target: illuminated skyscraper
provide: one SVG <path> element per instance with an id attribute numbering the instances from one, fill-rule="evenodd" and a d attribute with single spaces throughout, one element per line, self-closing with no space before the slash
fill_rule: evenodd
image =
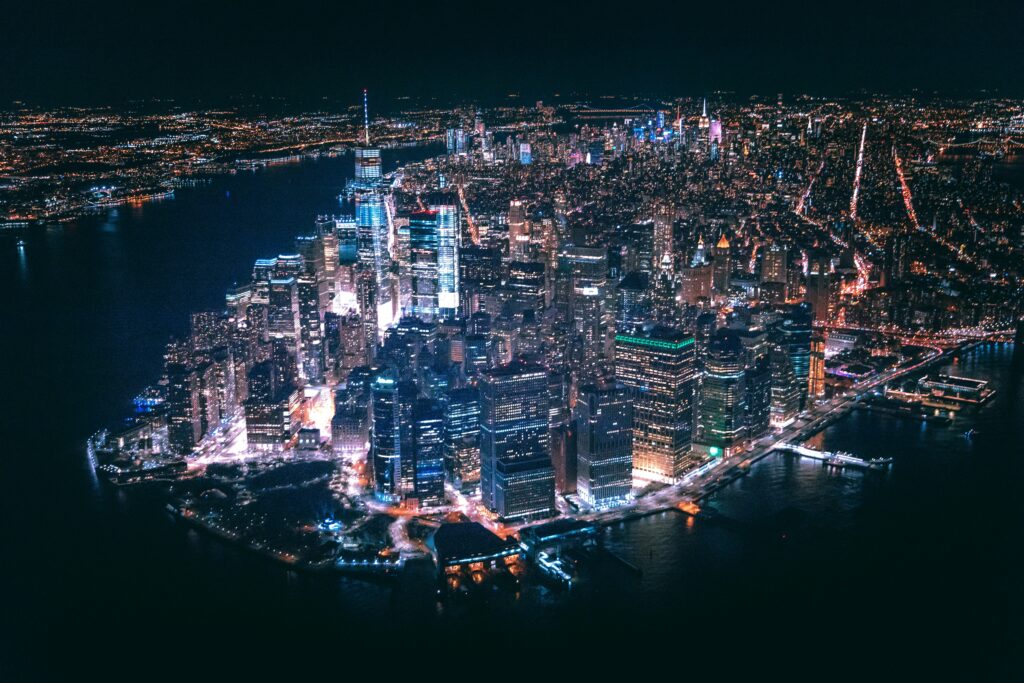
<path id="1" fill-rule="evenodd" d="M 771 426 L 775 428 L 782 428 L 792 423 L 800 409 L 800 389 L 788 355 L 781 347 L 774 345 L 769 352 L 769 357 L 771 376 Z"/>
<path id="2" fill-rule="evenodd" d="M 294 385 L 287 355 L 283 360 L 279 359 L 264 361 L 253 366 L 248 375 L 249 396 L 245 402 L 246 431 L 248 445 L 251 450 L 280 451 L 294 445 L 301 425 L 300 415 L 301 393 Z"/>
<path id="3" fill-rule="evenodd" d="M 375 496 L 383 503 L 398 504 L 414 489 L 415 465 L 410 448 L 409 430 L 412 426 L 412 410 L 416 395 L 415 386 L 408 382 L 399 382 L 392 371 L 383 371 L 371 383 L 372 398 L 371 451 Z"/>
<path id="4" fill-rule="evenodd" d="M 680 311 L 677 296 L 677 283 L 672 271 L 669 254 L 665 254 L 662 262 L 654 275 L 650 294 L 651 308 L 654 319 L 667 325 L 673 326 L 679 324 Z"/>
<path id="5" fill-rule="evenodd" d="M 633 400 L 633 458 L 634 472 L 637 476 L 660 481 L 675 481 L 698 462 L 692 452 L 693 404 L 696 379 L 693 337 L 675 329 L 663 327 L 639 328 L 629 332 L 620 331 L 615 338 L 615 378 L 630 390 Z"/>
<path id="6" fill-rule="evenodd" d="M 376 286 L 376 317 L 380 330 L 387 328 L 395 318 L 389 239 L 389 224 L 384 197 L 376 192 L 364 192 L 355 195 L 356 217 L 357 257 L 360 265 L 373 273 Z M 365 319 L 369 317 L 366 312 L 361 311 Z"/>
<path id="7" fill-rule="evenodd" d="M 811 304 L 814 321 L 827 324 L 831 323 L 838 297 L 838 279 L 832 272 L 831 258 L 825 252 L 816 252 L 809 257 L 807 281 L 807 301 Z"/>
<path id="8" fill-rule="evenodd" d="M 439 255 L 438 214 L 434 211 L 426 210 L 412 213 L 409 218 L 409 266 L 412 304 L 411 314 L 426 320 L 434 320 L 438 314 L 438 261 Z"/>
<path id="9" fill-rule="evenodd" d="M 730 250 L 730 243 L 723 233 L 715 247 L 714 252 L 714 259 L 712 264 L 713 270 L 713 288 L 716 294 L 723 296 L 728 293 L 732 266 Z"/>
<path id="10" fill-rule="evenodd" d="M 811 338 L 809 371 L 808 384 L 808 395 L 813 400 L 820 398 L 825 394 L 825 338 L 823 334 L 815 331 Z"/>
<path id="11" fill-rule="evenodd" d="M 810 355 L 812 328 L 811 316 L 806 305 L 793 306 L 783 317 L 782 321 L 773 328 L 773 335 L 776 342 L 788 356 L 800 395 L 799 405 L 801 410 L 804 408 L 807 396 L 810 365 Z"/>
<path id="12" fill-rule="evenodd" d="M 358 264 L 356 273 L 357 299 L 362 327 L 362 354 L 367 363 L 371 363 L 376 359 L 380 341 L 378 314 L 377 295 L 379 290 L 373 269 Z"/>
<path id="13" fill-rule="evenodd" d="M 300 334 L 300 316 L 297 281 L 295 277 L 290 276 L 282 278 L 272 278 L 269 282 L 267 317 L 268 322 L 267 329 L 271 340 L 282 340 L 294 356 L 298 351 L 298 342 Z"/>
<path id="14" fill-rule="evenodd" d="M 577 406 L 577 438 L 578 456 L 576 489 L 581 498 L 593 507 L 603 508 L 621 504 L 629 500 L 632 484 L 633 457 L 632 453 L 633 409 L 629 393 L 622 384 L 592 384 L 580 388 Z"/>
<path id="15" fill-rule="evenodd" d="M 374 189 L 382 177 L 381 149 L 371 148 L 368 109 L 368 93 L 364 88 L 363 95 L 364 125 L 363 146 L 355 149 L 355 177 L 349 188 L 354 191 Z"/>
<path id="16" fill-rule="evenodd" d="M 564 305 L 564 316 L 571 324 L 574 336 L 579 340 L 580 350 L 577 371 L 579 377 L 587 377 L 593 372 L 599 359 L 604 355 L 606 342 L 613 326 L 608 275 L 607 253 L 606 249 L 568 246 L 559 251 L 559 276 L 565 285 L 560 289 Z"/>
<path id="17" fill-rule="evenodd" d="M 668 202 L 660 201 L 655 204 L 653 219 L 653 252 L 652 256 L 655 269 L 659 268 L 663 263 L 667 263 L 671 269 L 674 263 L 673 252 L 673 233 L 674 207 Z"/>
<path id="18" fill-rule="evenodd" d="M 459 281 L 460 305 L 465 315 L 471 315 L 479 311 L 496 312 L 488 308 L 488 301 L 493 302 L 497 309 L 497 299 L 502 277 L 500 249 L 469 246 L 459 249 L 459 264 L 460 276 Z"/>
<path id="19" fill-rule="evenodd" d="M 521 164 L 528 165 L 532 163 L 533 158 L 531 148 L 531 144 L 527 142 L 522 142 L 519 146 L 519 160 Z"/>
<path id="20" fill-rule="evenodd" d="M 450 193 L 442 193 L 431 198 L 429 209 L 436 213 L 437 233 L 437 282 L 438 314 L 442 319 L 454 318 L 458 311 L 460 295 L 460 244 L 461 240 L 459 207 L 454 196 Z"/>
<path id="21" fill-rule="evenodd" d="M 767 331 L 758 329 L 739 331 L 738 336 L 742 346 L 745 371 L 746 399 L 746 418 L 747 438 L 755 440 L 769 431 L 771 419 L 771 384 L 772 377 L 769 356 L 771 346 Z"/>
<path id="22" fill-rule="evenodd" d="M 648 291 L 648 274 L 638 271 L 634 271 L 627 274 L 619 283 L 616 289 L 616 330 L 627 330 L 641 324 L 650 319 L 650 307 Z"/>
<path id="23" fill-rule="evenodd" d="M 406 497 L 414 497 L 419 507 L 431 507 L 441 505 L 445 503 L 444 482 L 444 411 L 442 403 L 436 400 L 427 398 L 418 398 L 413 404 L 411 415 L 412 422 L 411 426 L 412 456 L 414 463 L 414 474 L 413 489 Z"/>
<path id="24" fill-rule="evenodd" d="M 377 181 L 381 178 L 381 155 L 379 149 L 363 148 L 356 148 L 355 153 L 355 176 L 356 180 L 369 185 Z"/>
<path id="25" fill-rule="evenodd" d="M 480 397 L 479 390 L 473 386 L 452 391 L 448 394 L 445 409 L 445 429 L 444 433 L 445 453 L 445 466 L 449 477 L 455 486 L 465 489 L 473 488 L 479 484 L 480 478 Z"/>
<path id="26" fill-rule="evenodd" d="M 466 138 L 465 131 L 461 128 L 450 128 L 446 130 L 446 144 L 448 155 L 464 155 L 466 152 Z"/>
<path id="27" fill-rule="evenodd" d="M 762 260 L 761 275 L 760 279 L 762 283 L 780 283 L 785 284 L 787 280 L 788 249 L 783 245 L 777 242 L 773 242 L 763 251 Z"/>
<path id="28" fill-rule="evenodd" d="M 520 199 L 513 199 L 510 203 L 508 218 L 509 253 L 511 261 L 526 261 L 529 249 L 530 237 L 529 224 L 526 217 L 526 207 Z"/>
<path id="29" fill-rule="evenodd" d="M 704 364 L 699 411 L 697 449 L 711 457 L 728 457 L 742 448 L 746 433 L 746 389 L 743 350 L 739 337 L 733 330 L 721 329 L 716 332 L 709 345 Z"/>
<path id="30" fill-rule="evenodd" d="M 509 274 L 506 286 L 509 298 L 514 307 L 520 310 L 532 310 L 536 312 L 542 311 L 545 305 L 546 288 L 545 283 L 545 267 L 542 263 L 513 261 L 509 265 Z"/>
<path id="31" fill-rule="evenodd" d="M 327 278 L 325 257 L 324 238 L 323 234 L 296 237 L 296 252 L 302 256 L 304 267 L 302 273 L 315 278 L 317 293 L 316 301 L 318 310 L 321 314 L 329 310 L 333 285 Z"/>
<path id="32" fill-rule="evenodd" d="M 539 365 L 513 363 L 484 373 L 481 384 L 481 417 L 480 434 L 481 456 L 481 491 L 483 504 L 503 518 L 509 520 L 548 516 L 554 512 L 554 474 L 549 451 L 548 372 Z"/>
<path id="33" fill-rule="evenodd" d="M 654 260 L 654 224 L 652 220 L 640 223 L 626 224 L 619 227 L 619 239 L 624 249 L 623 267 L 626 272 L 637 270 L 649 274 L 656 272 L 658 264 Z"/>
<path id="34" fill-rule="evenodd" d="M 305 273 L 296 280 L 296 289 L 300 319 L 300 339 L 298 356 L 303 379 L 312 384 L 322 384 L 324 377 L 324 356 L 320 301 L 320 292 L 321 280 L 313 273 Z"/>
<path id="35" fill-rule="evenodd" d="M 168 443 L 172 452 L 183 455 L 191 453 L 202 436 L 202 426 L 199 377 L 184 357 L 179 357 L 169 352 L 165 366 L 165 374 L 167 381 L 167 395 L 164 405 L 167 412 L 168 432 Z"/>

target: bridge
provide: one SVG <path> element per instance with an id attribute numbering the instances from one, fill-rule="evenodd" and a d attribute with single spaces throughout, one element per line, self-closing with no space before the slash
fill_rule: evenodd
<path id="1" fill-rule="evenodd" d="M 850 467 L 874 470 L 882 469 L 892 463 L 892 458 L 866 460 L 845 452 L 826 452 L 787 442 L 779 442 L 774 445 L 775 450 L 792 453 L 799 456 L 821 461 L 827 465 L 835 467 Z"/>
<path id="2" fill-rule="evenodd" d="M 1015 137 L 1011 135 L 995 135 L 979 137 L 973 140 L 960 142 L 941 141 L 930 139 L 926 140 L 937 148 L 940 154 L 950 150 L 962 149 L 967 150 L 972 149 L 982 154 L 1003 156 L 1013 153 L 1020 153 L 1024 148 L 1024 137 Z"/>

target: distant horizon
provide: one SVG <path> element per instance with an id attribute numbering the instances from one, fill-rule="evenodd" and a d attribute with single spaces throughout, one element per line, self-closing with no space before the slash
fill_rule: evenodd
<path id="1" fill-rule="evenodd" d="M 535 106 L 538 101 L 551 106 L 585 104 L 599 104 L 600 100 L 617 101 L 633 101 L 668 105 L 679 101 L 707 99 L 714 102 L 742 105 L 753 101 L 766 100 L 774 104 L 778 95 L 782 94 L 784 106 L 791 105 L 795 99 L 819 100 L 823 102 L 867 102 L 876 98 L 977 103 L 1024 100 L 1024 93 L 992 89 L 973 90 L 906 88 L 887 90 L 861 88 L 835 93 L 797 90 L 789 91 L 750 91 L 728 90 L 661 92 L 585 92 L 581 91 L 511 92 L 504 94 L 473 94 L 469 93 L 404 95 L 400 93 L 381 93 L 369 87 L 371 115 L 390 114 L 407 106 L 435 105 L 453 109 L 475 105 L 486 108 L 509 106 Z M 141 106 L 167 109 L 186 107 L 198 108 L 221 107 L 243 108 L 253 106 L 272 109 L 276 106 L 302 112 L 361 110 L 361 89 L 353 89 L 350 97 L 345 94 L 299 95 L 279 95 L 260 93 L 238 93 L 214 97 L 197 95 L 124 97 L 105 100 L 88 100 L 62 101 L 46 98 L 14 98 L 0 102 L 0 111 L 14 111 L 18 109 L 128 109 Z"/>

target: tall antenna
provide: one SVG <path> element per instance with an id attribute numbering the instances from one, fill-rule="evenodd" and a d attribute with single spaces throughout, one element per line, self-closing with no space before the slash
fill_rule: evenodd
<path id="1" fill-rule="evenodd" d="M 365 143 L 368 148 L 370 144 L 368 109 L 368 104 L 367 89 L 364 88 L 363 95 L 364 103 L 364 127 Z"/>

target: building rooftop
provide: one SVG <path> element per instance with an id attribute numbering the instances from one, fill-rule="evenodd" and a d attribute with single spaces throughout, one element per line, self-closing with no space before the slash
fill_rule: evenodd
<path id="1" fill-rule="evenodd" d="M 515 541 L 503 539 L 476 522 L 443 523 L 434 534 L 433 542 L 438 562 L 441 566 L 478 561 L 484 561 L 518 552 L 519 548 Z"/>

